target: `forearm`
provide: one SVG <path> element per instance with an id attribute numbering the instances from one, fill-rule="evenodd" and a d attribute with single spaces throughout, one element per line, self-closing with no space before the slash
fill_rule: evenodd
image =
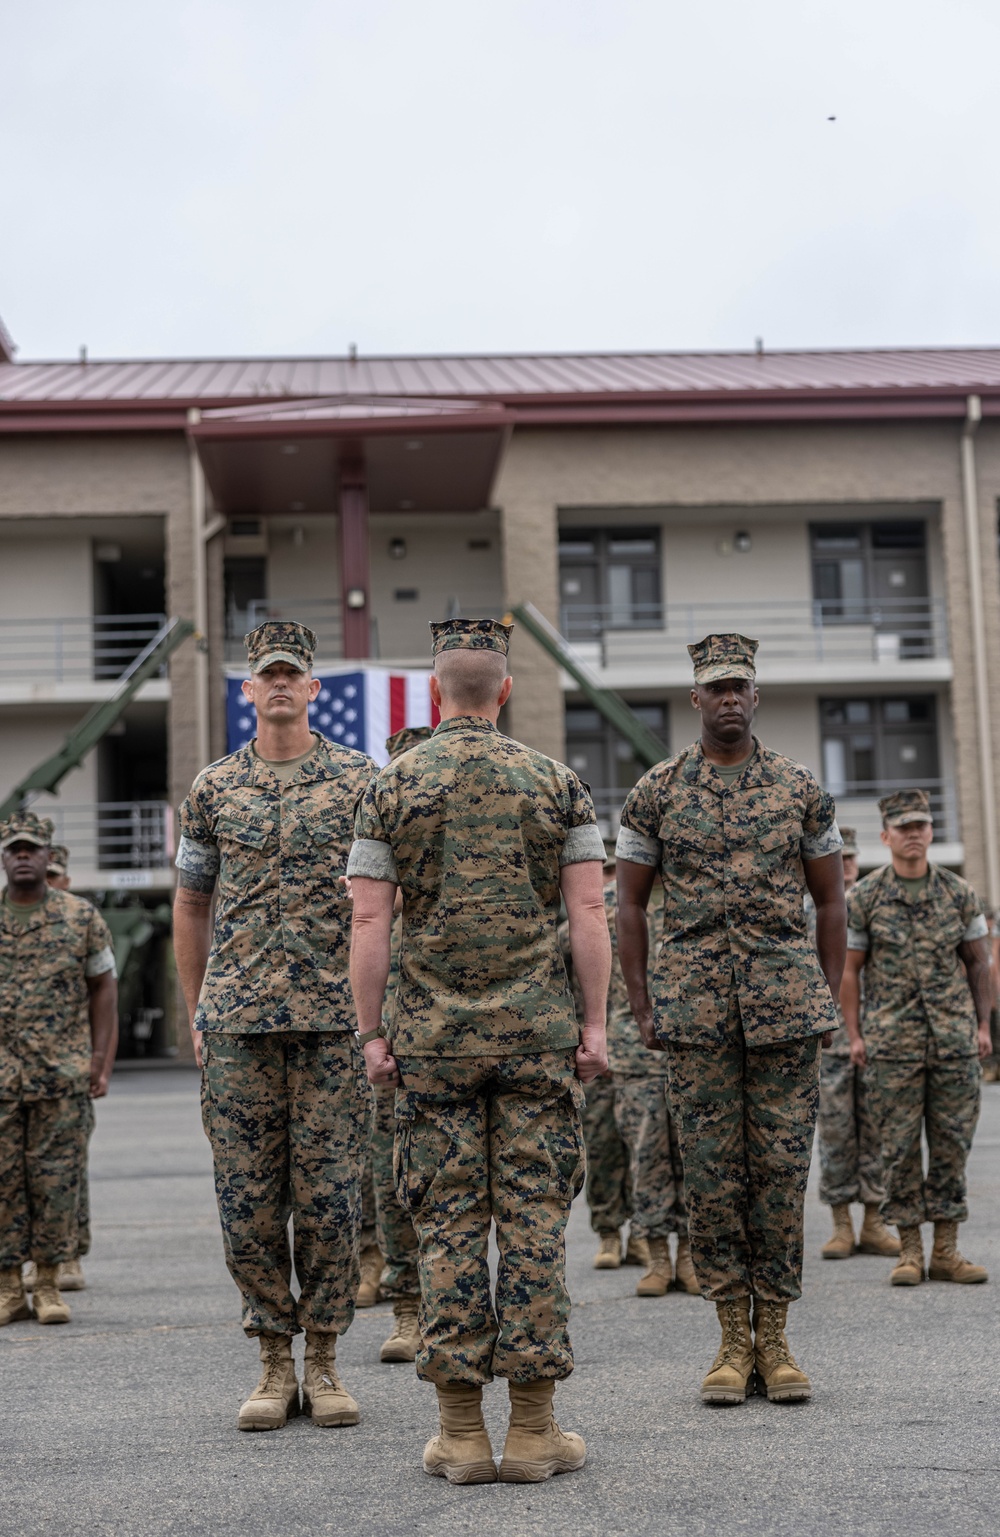
<path id="1" fill-rule="evenodd" d="M 816 907 L 817 928 L 817 948 L 821 966 L 835 1002 L 840 997 L 845 968 L 847 933 L 845 904 L 841 900 Z"/>
<path id="2" fill-rule="evenodd" d="M 174 909 L 173 938 L 176 968 L 192 1029 L 196 1010 L 207 967 L 212 937 L 211 895 L 196 893 L 182 888 L 178 891 Z"/>
<path id="3" fill-rule="evenodd" d="M 840 986 L 839 1000 L 841 1012 L 849 1037 L 853 1041 L 862 1039 L 860 1024 L 860 984 L 858 972 L 850 966 L 846 966 Z"/>
<path id="4" fill-rule="evenodd" d="M 636 902 L 619 900 L 616 919 L 619 959 L 633 1017 L 639 1018 L 651 1009 L 648 987 L 648 963 L 649 935 L 645 908 Z"/>
<path id="5" fill-rule="evenodd" d="M 383 1002 L 390 969 L 391 935 L 391 912 L 385 916 L 362 918 L 355 912 L 352 930 L 350 969 L 350 978 L 359 1032 L 363 1035 L 380 1028 Z"/>
<path id="6" fill-rule="evenodd" d="M 967 966 L 967 975 L 976 1010 L 977 1020 L 980 1025 L 989 1025 L 994 994 L 992 971 L 989 961 L 977 959 Z"/>
<path id="7" fill-rule="evenodd" d="M 118 1043 L 117 982 L 110 971 L 95 980 L 100 984 L 92 989 L 89 1000 L 89 1015 L 92 1059 L 94 1066 L 101 1075 L 106 1075 L 113 1063 Z"/>
<path id="8" fill-rule="evenodd" d="M 570 942 L 573 971 L 583 999 L 583 1027 L 604 1026 L 606 1022 L 607 999 L 611 970 L 611 949 L 605 910 L 602 900 L 600 905 L 582 908 L 570 914 Z"/>

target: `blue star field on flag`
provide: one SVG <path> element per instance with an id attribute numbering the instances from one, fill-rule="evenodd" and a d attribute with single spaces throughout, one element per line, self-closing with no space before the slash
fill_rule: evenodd
<path id="1" fill-rule="evenodd" d="M 309 705 L 309 722 L 312 729 L 350 749 L 367 752 L 367 740 L 364 675 L 360 670 L 319 676 L 320 690 L 316 700 Z M 256 734 L 257 726 L 255 708 L 243 697 L 240 678 L 228 677 L 227 682 L 227 751 L 233 752 L 246 745 Z"/>

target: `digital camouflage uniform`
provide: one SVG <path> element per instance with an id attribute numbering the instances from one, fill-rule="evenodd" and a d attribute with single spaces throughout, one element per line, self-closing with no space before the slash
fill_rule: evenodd
<path id="1" fill-rule="evenodd" d="M 421 1290 L 419 1376 L 440 1386 L 481 1386 L 497 1375 L 519 1383 L 567 1377 L 572 1368 L 563 1234 L 572 1201 L 583 1181 L 584 1155 L 580 1118 L 584 1095 L 574 1071 L 579 1032 L 557 937 L 562 865 L 605 857 L 590 796 L 572 771 L 497 732 L 483 717 L 461 716 L 442 722 L 425 745 L 383 768 L 358 807 L 349 874 L 398 883 L 404 893 L 399 978 L 387 1033 L 402 1081 L 396 1096 L 396 1191 L 417 1228 Z M 497 626 L 487 620 L 450 622 L 466 646 L 481 634 L 491 650 Z M 491 1293 L 488 1251 L 491 1222 L 495 1222 L 499 1257 L 495 1297 Z"/>
<path id="2" fill-rule="evenodd" d="M 798 1298 L 801 1288 L 803 1203 L 818 1103 L 818 1036 L 837 1024 L 833 1001 L 805 926 L 803 861 L 827 856 L 841 848 L 833 801 L 805 768 L 763 747 L 755 738 L 753 756 L 729 789 L 697 743 L 649 771 L 627 797 L 618 844 L 618 858 L 658 868 L 664 888 L 663 935 L 652 991 L 656 1033 L 665 1044 L 672 1104 L 682 1150 L 691 1253 L 704 1296 L 716 1302 L 753 1295 L 768 1303 Z M 714 676 L 748 676 L 731 668 Z"/>
<path id="3" fill-rule="evenodd" d="M 864 967 L 865 1004 L 863 1027 L 873 1108 L 880 1129 L 887 1195 L 882 1210 L 885 1221 L 906 1229 L 927 1221 L 963 1221 L 967 1218 L 966 1164 L 979 1114 L 981 1073 L 978 1058 L 976 1013 L 958 946 L 988 935 L 981 904 L 971 885 L 949 870 L 930 864 L 928 884 L 915 901 L 889 865 L 862 878 L 848 895 L 848 948 L 866 952 Z M 926 1135 L 929 1154 L 926 1176 L 922 1168 L 921 1131 Z"/>
<path id="4" fill-rule="evenodd" d="M 885 1197 L 880 1138 L 871 1108 L 865 1070 L 851 1062 L 849 1038 L 837 1007 L 838 1023 L 830 1047 L 821 1049 L 819 1110 L 817 1125 L 820 1168 L 819 1199 L 830 1207 L 859 1202 L 865 1205 L 879 1205 Z M 815 905 L 807 895 L 806 913 L 811 941 L 816 942 Z"/>
<path id="5" fill-rule="evenodd" d="M 357 1287 L 362 1167 L 370 1130 L 372 1099 L 357 1038 L 348 975 L 350 903 L 338 879 L 345 867 L 352 834 L 354 804 L 376 770 L 373 760 L 316 736 L 314 750 L 283 785 L 250 744 L 200 773 L 180 813 L 181 839 L 176 864 L 188 882 L 208 891 L 219 880 L 213 940 L 194 1025 L 203 1033 L 202 1119 L 213 1149 L 216 1190 L 228 1267 L 243 1298 L 243 1326 L 248 1334 L 342 1333 L 352 1320 Z M 291 1216 L 300 1297 L 292 1297 L 288 1224 Z"/>
<path id="6" fill-rule="evenodd" d="M 582 1122 L 586 1154 L 586 1178 L 585 1191 L 592 1229 L 600 1235 L 618 1235 L 632 1215 L 632 1186 L 628 1148 L 619 1130 L 615 1106 L 615 1087 L 610 1070 L 586 1085 Z M 583 998 L 572 969 L 568 920 L 559 927 L 559 943 L 570 979 L 578 1022 L 583 1019 Z M 609 995 L 609 1010 L 616 981 L 613 969 Z"/>
<path id="7" fill-rule="evenodd" d="M 80 1198 L 87 1136 L 94 1115 L 89 1088 L 92 1047 L 87 979 L 115 971 L 110 932 L 95 906 L 77 896 L 49 888 L 43 904 L 21 919 L 5 900 L 0 907 L 0 1270 L 31 1260 L 46 1265 L 73 1260 L 79 1253 Z"/>

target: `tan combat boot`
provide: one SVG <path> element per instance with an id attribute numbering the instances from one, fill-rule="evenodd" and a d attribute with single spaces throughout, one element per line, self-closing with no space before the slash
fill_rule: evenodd
<path id="1" fill-rule="evenodd" d="M 919 1226 L 898 1227 L 901 1250 L 900 1256 L 890 1275 L 890 1284 L 898 1286 L 910 1286 L 919 1284 L 925 1279 L 924 1260 L 920 1230 Z"/>
<path id="2" fill-rule="evenodd" d="M 492 1448 L 482 1415 L 482 1387 L 462 1384 L 437 1385 L 440 1422 L 440 1432 L 426 1444 L 423 1456 L 423 1468 L 427 1474 L 444 1478 L 455 1484 L 479 1484 L 497 1482 L 497 1472 Z"/>
<path id="3" fill-rule="evenodd" d="M 360 1257 L 360 1279 L 355 1301 L 358 1308 L 374 1307 L 380 1300 L 380 1284 L 384 1263 L 383 1255 L 377 1245 L 369 1245 L 362 1249 Z"/>
<path id="4" fill-rule="evenodd" d="M 700 1295 L 700 1289 L 692 1259 L 689 1240 L 685 1235 L 678 1239 L 675 1267 L 675 1279 L 677 1287 L 691 1295 Z"/>
<path id="5" fill-rule="evenodd" d="M 984 1267 L 967 1261 L 957 1249 L 957 1221 L 937 1221 L 934 1225 L 934 1239 L 928 1272 L 929 1280 L 969 1284 L 982 1283 L 988 1281 L 988 1272 Z"/>
<path id="6" fill-rule="evenodd" d="M 335 1333 L 322 1333 L 307 1330 L 302 1389 L 303 1412 L 311 1416 L 314 1423 L 323 1428 L 356 1425 L 360 1418 L 359 1406 L 344 1386 L 337 1371 L 335 1363 L 337 1337 Z"/>
<path id="7" fill-rule="evenodd" d="M 648 1240 L 650 1254 L 649 1269 L 639 1280 L 636 1287 L 636 1295 L 642 1297 L 660 1297 L 666 1295 L 673 1278 L 668 1238 L 653 1238 Z"/>
<path id="8" fill-rule="evenodd" d="M 722 1331 L 721 1345 L 709 1373 L 703 1381 L 701 1394 L 703 1402 L 724 1405 L 742 1403 L 753 1391 L 755 1357 L 750 1325 L 750 1298 L 740 1297 L 716 1303 L 717 1313 Z"/>
<path id="9" fill-rule="evenodd" d="M 418 1322 L 418 1297 L 406 1296 L 397 1299 L 394 1305 L 394 1325 L 392 1331 L 381 1347 L 380 1359 L 383 1363 L 402 1362 L 413 1362 L 422 1342 Z"/>
<path id="10" fill-rule="evenodd" d="M 886 1227 L 880 1213 L 879 1203 L 866 1203 L 864 1207 L 865 1214 L 858 1238 L 858 1252 L 885 1257 L 897 1257 L 900 1253 L 900 1243 L 898 1238 Z"/>
<path id="11" fill-rule="evenodd" d="M 833 1234 L 821 1250 L 821 1257 L 830 1260 L 843 1259 L 852 1256 L 855 1250 L 855 1236 L 848 1204 L 839 1204 L 832 1206 Z"/>
<path id="12" fill-rule="evenodd" d="M 617 1269 L 621 1267 L 622 1257 L 621 1237 L 619 1231 L 615 1231 L 600 1234 L 599 1247 L 597 1254 L 593 1262 L 593 1268 L 601 1270 Z"/>
<path id="13" fill-rule="evenodd" d="M 37 1271 L 33 1294 L 32 1311 L 39 1324 L 47 1325 L 64 1324 L 71 1320 L 71 1310 L 59 1293 L 57 1282 L 58 1265 L 49 1265 L 39 1262 L 36 1267 Z"/>
<path id="14" fill-rule="evenodd" d="M 300 1414 L 299 1389 L 292 1358 L 291 1335 L 262 1332 L 259 1337 L 259 1346 L 262 1369 L 260 1380 L 252 1395 L 240 1408 L 237 1427 L 242 1431 L 267 1431 L 283 1427 L 288 1419 Z"/>
<path id="15" fill-rule="evenodd" d="M 757 1297 L 754 1304 L 755 1361 L 759 1388 L 762 1382 L 769 1402 L 794 1402 L 808 1400 L 811 1396 L 811 1384 L 809 1378 L 798 1366 L 791 1354 L 785 1333 L 788 1302 L 763 1301 Z"/>
<path id="16" fill-rule="evenodd" d="M 554 1475 L 575 1471 L 583 1467 L 586 1461 L 586 1447 L 583 1438 L 576 1434 L 562 1432 L 554 1417 L 553 1408 L 555 1381 L 549 1379 L 523 1384 L 509 1382 L 510 1420 L 498 1476 L 501 1482 L 530 1483 L 545 1481 Z"/>
<path id="17" fill-rule="evenodd" d="M 21 1265 L 0 1270 L 0 1327 L 19 1321 L 28 1320 L 31 1316 L 31 1308 L 26 1296 L 21 1273 Z"/>
<path id="18" fill-rule="evenodd" d="M 627 1266 L 640 1266 L 646 1269 L 650 1263 L 649 1247 L 646 1239 L 635 1235 L 630 1232 L 627 1242 L 625 1253 L 622 1263 Z"/>
<path id="19" fill-rule="evenodd" d="M 58 1274 L 58 1284 L 60 1291 L 81 1291 L 87 1288 L 79 1257 L 60 1264 Z"/>

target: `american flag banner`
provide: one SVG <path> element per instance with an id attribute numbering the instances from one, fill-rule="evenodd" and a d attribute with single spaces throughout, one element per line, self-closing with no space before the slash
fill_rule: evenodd
<path id="1" fill-rule="evenodd" d="M 439 716 L 431 702 L 429 688 L 429 670 L 392 671 L 384 668 L 368 666 L 319 673 L 320 692 L 309 708 L 310 727 L 342 745 L 368 753 L 380 766 L 389 760 L 384 746 L 387 737 L 406 726 L 437 725 Z M 242 674 L 227 676 L 227 751 L 232 752 L 247 744 L 256 734 L 256 711 L 241 693 Z"/>

